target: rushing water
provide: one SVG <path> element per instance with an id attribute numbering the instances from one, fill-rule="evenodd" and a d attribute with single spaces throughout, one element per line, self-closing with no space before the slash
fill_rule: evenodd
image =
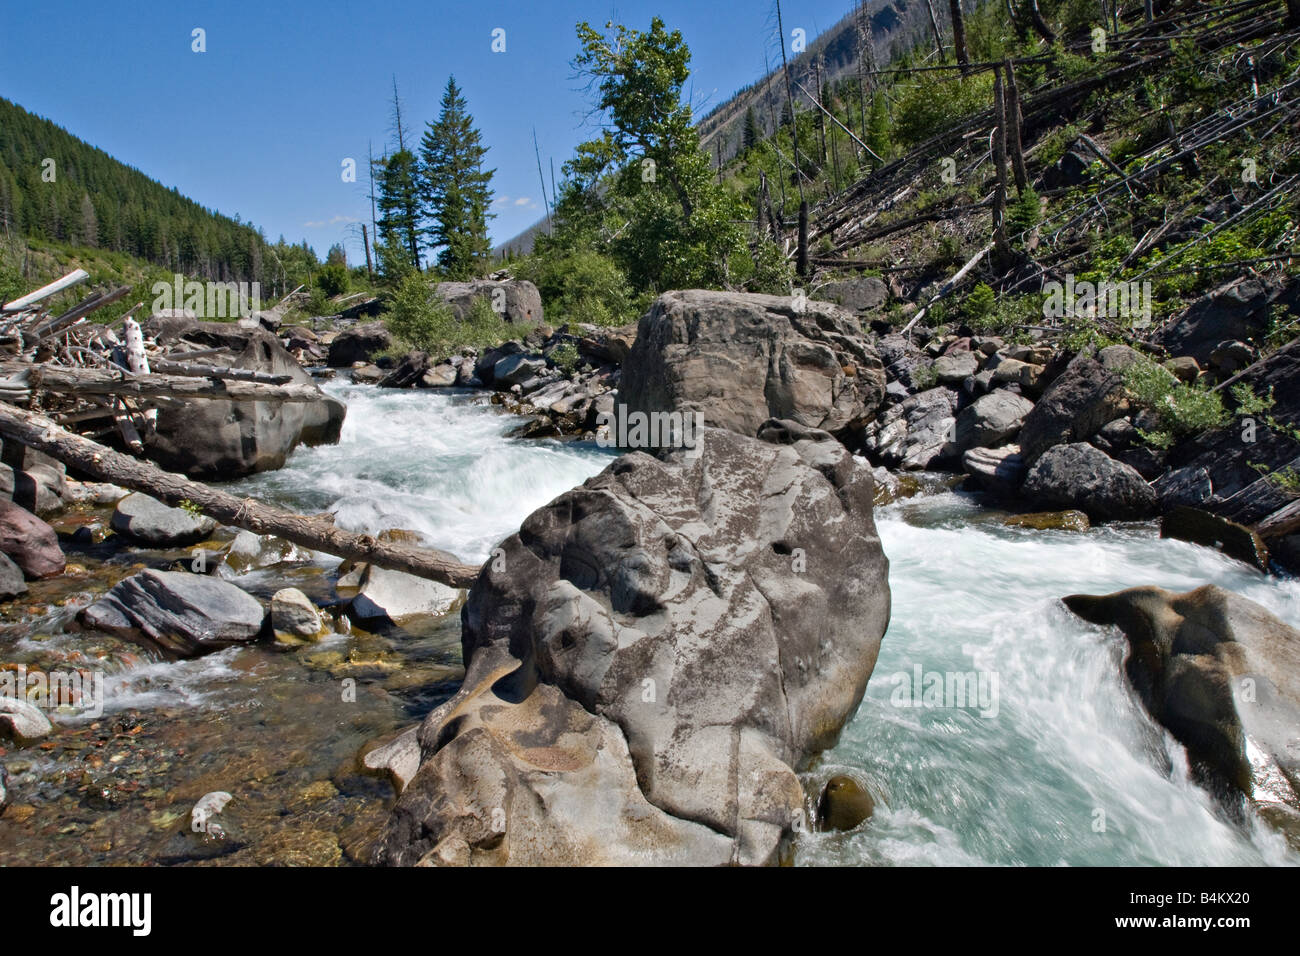
<path id="1" fill-rule="evenodd" d="M 964 495 L 945 493 L 878 508 L 877 523 L 890 562 L 894 612 L 866 698 L 837 745 L 806 774 L 810 794 L 833 773 L 851 773 L 878 798 L 875 816 L 852 833 L 804 835 L 795 849 L 799 864 L 1295 864 L 1298 856 L 1268 827 L 1228 822 L 1188 776 L 1183 750 L 1149 719 L 1122 677 L 1123 638 L 1072 617 L 1057 599 L 1150 583 L 1182 591 L 1210 581 L 1244 594 L 1291 622 L 1300 621 L 1300 584 L 1266 577 L 1206 549 L 1159 538 L 1151 524 L 1054 533 L 1010 528 Z M 57 860 L 85 863 L 163 861 L 193 801 L 209 790 L 228 790 L 247 848 L 214 862 L 362 862 L 392 800 L 386 784 L 356 774 L 355 755 L 366 742 L 412 723 L 453 691 L 460 672 L 456 615 L 411 634 L 336 633 L 319 644 L 286 654 L 263 646 L 235 648 L 188 663 L 153 661 L 130 645 L 66 631 L 73 612 L 139 563 L 160 567 L 188 555 L 77 548 L 65 537 L 71 560 L 88 567 L 81 579 L 34 584 L 30 614 L 11 607 L 0 621 L 0 659 L 50 667 L 90 660 L 110 673 L 104 719 L 61 722 L 54 751 L 26 750 L 5 756 L 23 812 L 0 817 L 0 864 Z M 406 528 L 469 562 L 479 562 L 533 510 L 602 469 L 611 455 L 592 445 L 507 438 L 516 421 L 471 393 L 381 390 L 335 382 L 326 389 L 349 404 L 340 444 L 296 451 L 284 469 L 236 483 L 231 490 L 309 512 L 334 512 L 339 526 L 360 531 Z M 911 676 L 972 672 L 987 696 L 962 708 L 901 706 L 900 675 Z M 300 586 L 322 605 L 334 603 L 331 558 L 243 573 L 234 580 L 263 599 L 282 586 Z M 353 675 L 364 690 L 352 705 L 339 704 L 338 682 Z M 34 599 L 64 603 L 41 611 Z"/>

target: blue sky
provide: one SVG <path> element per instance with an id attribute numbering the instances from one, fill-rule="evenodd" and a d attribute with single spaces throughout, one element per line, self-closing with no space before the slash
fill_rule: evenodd
<path id="1" fill-rule="evenodd" d="M 693 55 L 693 102 L 699 116 L 763 74 L 764 49 L 777 52 L 773 3 L 714 0 L 507 2 L 492 0 L 365 3 L 330 0 L 226 0 L 210 3 L 103 0 L 23 2 L 8 0 L 0 40 L 0 95 L 56 122 L 75 135 L 207 206 L 262 226 L 270 239 L 308 240 L 321 255 L 335 241 L 347 240 L 350 261 L 361 259 L 360 239 L 350 240 L 348 224 L 370 219 L 364 166 L 368 141 L 378 154 L 390 139 L 389 104 L 395 74 L 407 121 L 419 133 L 435 115 L 448 74 L 462 87 L 496 168 L 497 218 L 489 224 L 494 241 L 507 239 L 535 221 L 543 211 L 531 131 L 536 128 L 549 190 L 549 157 L 559 166 L 586 135 L 587 100 L 569 65 L 577 49 L 574 25 L 584 19 L 598 26 L 611 18 L 644 29 L 654 14 L 685 35 Z M 783 0 L 786 33 L 800 26 L 810 40 L 852 9 L 852 0 Z M 357 160 L 357 183 L 342 182 L 343 159 Z M 492 53 L 492 30 L 505 29 L 506 52 Z M 206 53 L 191 51 L 194 28 L 206 31 Z"/>

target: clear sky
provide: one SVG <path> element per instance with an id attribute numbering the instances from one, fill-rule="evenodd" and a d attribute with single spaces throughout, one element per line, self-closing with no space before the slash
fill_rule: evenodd
<path id="1" fill-rule="evenodd" d="M 611 18 L 644 30 L 654 14 L 682 31 L 692 51 L 692 101 L 698 117 L 762 75 L 765 49 L 779 59 L 773 0 L 712 0 L 504 2 L 500 0 L 404 0 L 390 3 L 329 0 L 223 0 L 206 3 L 160 0 L 5 0 L 0 42 L 0 94 L 210 208 L 251 221 L 274 239 L 307 240 L 322 256 L 331 243 L 346 240 L 351 262 L 362 258 L 355 223 L 369 220 L 365 165 L 368 142 L 378 154 L 392 138 L 389 105 L 395 75 L 407 122 L 418 133 L 435 117 L 447 76 L 454 73 L 489 149 L 499 216 L 489 224 L 494 242 L 508 239 L 535 221 L 544 211 L 532 138 L 535 127 L 550 189 L 550 157 L 557 168 L 589 133 L 587 99 L 570 65 L 578 47 L 573 26 L 582 19 L 599 26 Z M 851 10 L 853 0 L 782 0 L 785 34 L 802 27 L 810 40 Z M 342 182 L 344 159 L 356 159 L 357 183 Z M 492 52 L 493 30 L 505 29 L 505 53 Z M 195 28 L 205 30 L 206 53 L 192 51 Z"/>

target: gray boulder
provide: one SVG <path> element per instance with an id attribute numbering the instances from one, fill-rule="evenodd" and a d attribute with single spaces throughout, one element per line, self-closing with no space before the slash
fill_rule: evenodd
<path id="1" fill-rule="evenodd" d="M 393 344 L 392 336 L 382 323 L 375 322 L 340 331 L 329 345 L 327 363 L 330 367 L 343 368 L 350 367 L 357 362 L 369 363 L 378 353 L 388 350 Z"/>
<path id="2" fill-rule="evenodd" d="M 938 382 L 943 385 L 958 385 L 967 378 L 974 375 L 979 370 L 979 359 L 969 351 L 959 351 L 951 354 L 942 355 L 934 361 L 933 368 Z"/>
<path id="3" fill-rule="evenodd" d="M 265 613 L 259 601 L 239 588 L 216 577 L 190 573 L 145 570 L 118 583 L 103 598 L 79 612 L 78 619 L 82 626 L 157 647 L 170 657 L 189 658 L 257 639 L 263 628 Z"/>
<path id="4" fill-rule="evenodd" d="M 1287 817 L 1293 830 L 1300 821 L 1300 752 L 1294 739 L 1300 723 L 1300 633 L 1254 602 L 1211 584 L 1180 594 L 1155 587 L 1138 587 L 1103 596 L 1071 595 L 1063 600 L 1074 613 L 1095 624 L 1118 626 L 1128 639 L 1130 651 L 1125 663 L 1126 674 L 1150 714 L 1188 748 L 1194 767 L 1209 782 L 1223 782 Z M 1248 744 L 1259 757 L 1252 762 Z"/>
<path id="5" fill-rule="evenodd" d="M 1267 331 L 1270 307 L 1274 304 L 1294 304 L 1295 290 L 1285 291 L 1274 283 L 1252 275 L 1232 280 L 1213 290 L 1194 302 L 1180 315 L 1164 326 L 1156 338 L 1172 356 L 1192 356 L 1202 366 L 1210 363 L 1212 354 L 1222 341 L 1255 339 Z"/>
<path id="6" fill-rule="evenodd" d="M 706 424 L 752 436 L 769 417 L 788 419 L 841 436 L 870 422 L 883 401 L 885 384 L 882 364 L 855 317 L 834 304 L 811 301 L 801 310 L 796 299 L 764 295 L 693 290 L 666 293 L 658 298 L 640 322 L 634 344 L 624 364 L 619 399 L 631 413 L 702 412 Z"/>
<path id="7" fill-rule="evenodd" d="M 67 482 L 65 466 L 59 461 L 33 449 L 26 448 L 9 439 L 0 441 L 4 461 L 0 465 L 0 495 L 37 515 L 46 515 L 63 507 Z"/>
<path id="8" fill-rule="evenodd" d="M 545 373 L 548 367 L 544 358 L 518 353 L 500 359 L 494 367 L 492 380 L 496 387 L 507 389 L 511 386 L 524 383 Z"/>
<path id="9" fill-rule="evenodd" d="M 1027 469 L 1018 445 L 1009 445 L 994 449 L 974 447 L 962 455 L 962 466 L 973 484 L 980 490 L 1000 498 L 1012 498 L 1018 493 Z"/>
<path id="10" fill-rule="evenodd" d="M 768 422 L 754 439 L 707 428 L 699 457 L 678 450 L 662 460 L 634 451 L 530 516 L 478 578 L 461 615 L 467 675 L 459 694 L 430 714 L 420 731 L 421 767 L 400 797 L 381 840 L 380 859 L 391 864 L 758 864 L 772 862 L 806 815 L 798 771 L 834 741 L 862 698 L 889 616 L 888 567 L 872 522 L 872 470 L 826 433 L 788 422 Z"/>
<path id="11" fill-rule="evenodd" d="M 888 408 L 880 418 L 867 427 L 865 438 L 866 451 L 874 458 L 888 465 L 906 470 L 922 470 L 954 462 L 961 451 L 955 441 L 957 392 L 942 386 L 910 396 L 900 404 Z"/>
<path id="12" fill-rule="evenodd" d="M 6 555 L 0 552 L 0 601 L 7 601 L 26 593 L 27 588 L 22 570 Z"/>
<path id="13" fill-rule="evenodd" d="M 47 716 L 35 706 L 25 699 L 0 694 L 0 736 L 10 739 L 23 746 L 39 741 L 52 733 L 53 727 Z"/>
<path id="14" fill-rule="evenodd" d="M 1031 468 L 1022 487 L 1023 496 L 1043 509 L 1078 508 L 1095 521 L 1140 520 L 1153 516 L 1158 498 L 1150 485 L 1132 468 L 1114 460 L 1086 442 L 1055 446 L 1045 452 Z"/>
<path id="15" fill-rule="evenodd" d="M 1105 425 L 1123 414 L 1128 405 L 1121 375 L 1086 354 L 1079 354 L 1044 392 L 1030 413 L 1025 417 L 1018 439 L 1024 458 L 1031 464 L 1048 449 L 1056 445 L 1085 441 Z"/>
<path id="16" fill-rule="evenodd" d="M 875 277 L 861 277 L 830 282 L 815 291 L 819 299 L 835 303 L 853 312 L 879 314 L 889 301 L 889 289 L 883 280 Z"/>
<path id="17" fill-rule="evenodd" d="M 963 452 L 974 447 L 998 447 L 1017 435 L 1026 417 L 1034 406 L 1028 399 L 1005 390 L 998 390 L 977 399 L 956 417 L 956 443 Z"/>
<path id="18" fill-rule="evenodd" d="M 476 300 L 484 300 L 508 322 L 519 325 L 537 326 L 543 323 L 543 306 L 539 291 L 532 282 L 524 280 L 477 280 L 469 282 L 440 282 L 435 289 L 436 296 L 449 306 L 459 321 L 464 321 L 470 314 Z"/>
<path id="19" fill-rule="evenodd" d="M 203 515 L 194 515 L 180 508 L 170 507 L 150 496 L 140 493 L 133 493 L 121 499 L 116 505 L 110 524 L 113 530 L 137 542 L 154 547 L 179 547 L 196 543 L 207 537 L 216 527 L 216 521 Z"/>

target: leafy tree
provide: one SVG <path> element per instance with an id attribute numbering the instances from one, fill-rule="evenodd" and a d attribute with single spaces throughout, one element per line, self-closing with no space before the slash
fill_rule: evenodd
<path id="1" fill-rule="evenodd" d="M 482 165 L 486 151 L 460 90 L 451 76 L 445 89 L 437 122 L 428 124 L 421 145 L 421 208 L 427 224 L 423 230 L 427 247 L 437 251 L 437 262 L 444 275 L 452 279 L 465 279 L 477 274 L 491 253 L 486 224 L 492 195 L 490 185 L 494 170 L 485 170 Z"/>

